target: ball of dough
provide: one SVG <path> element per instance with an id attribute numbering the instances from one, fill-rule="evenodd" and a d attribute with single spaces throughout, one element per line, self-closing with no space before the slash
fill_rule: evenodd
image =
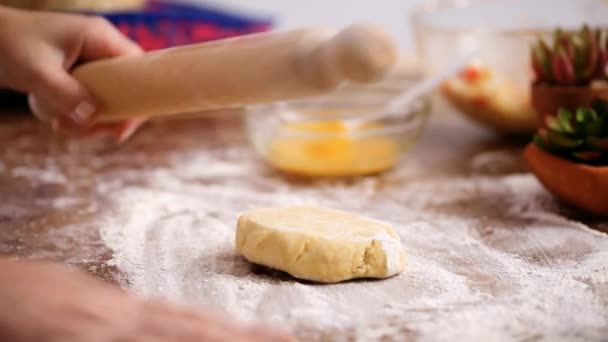
<path id="1" fill-rule="evenodd" d="M 406 257 L 399 238 L 391 226 L 385 223 L 345 212 L 323 208 L 307 207 L 293 207 L 289 208 L 260 209 L 251 211 L 239 217 L 236 235 L 236 251 L 251 262 L 287 272 L 296 278 L 326 283 L 333 283 L 356 278 L 386 278 L 399 273 L 405 269 Z"/>

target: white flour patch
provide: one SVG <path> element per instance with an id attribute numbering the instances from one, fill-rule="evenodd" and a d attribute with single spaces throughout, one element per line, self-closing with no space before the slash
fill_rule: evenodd
<path id="1" fill-rule="evenodd" d="M 52 183 L 65 184 L 67 181 L 64 175 L 56 170 L 50 169 L 41 169 L 25 167 L 20 167 L 12 169 L 12 177 L 23 177 L 37 180 L 38 181 L 46 183 Z"/>
<path id="2" fill-rule="evenodd" d="M 46 128 L 34 125 L 0 125 L 0 138 L 7 148 L 1 151 L 0 236 L 0 250 L 15 254 L 55 260 L 111 277 L 143 295 L 164 297 L 202 308 L 215 306 L 243 320 L 261 320 L 292 329 L 302 341 L 444 341 L 605 341 L 608 334 L 608 239 L 605 234 L 561 215 L 563 209 L 523 167 L 520 149 L 489 148 L 500 143 L 488 133 L 472 137 L 446 115 L 429 127 L 410 159 L 393 173 L 358 180 L 313 182 L 286 179 L 263 166 L 245 145 L 239 127 L 229 122 L 199 120 L 151 124 L 119 150 L 97 150 L 95 144 L 69 144 L 66 149 L 54 146 Z M 392 223 L 409 257 L 407 271 L 381 281 L 358 281 L 332 285 L 317 285 L 298 282 L 284 275 L 257 268 L 234 254 L 235 223 L 240 214 L 255 207 L 330 206 Z"/>
<path id="3" fill-rule="evenodd" d="M 144 295 L 165 297 L 196 306 L 216 306 L 243 320 L 261 320 L 292 328 L 302 340 L 328 339 L 338 341 L 351 339 L 365 341 L 386 338 L 397 341 L 416 338 L 423 340 L 603 340 L 607 335 L 608 240 L 604 235 L 554 213 L 557 205 L 530 175 L 521 173 L 490 176 L 476 173 L 502 157 L 505 164 L 512 165 L 512 156 L 505 151 L 473 158 L 474 176 L 457 178 L 438 175 L 428 179 L 424 169 L 415 164 L 407 165 L 390 175 L 349 182 L 330 181 L 302 184 L 286 181 L 259 164 L 248 149 L 239 147 L 226 150 L 191 152 L 173 155 L 169 166 L 139 171 L 135 174 L 99 180 L 98 192 L 112 201 L 114 211 L 99 219 L 103 240 L 114 252 L 112 263 L 125 273 L 133 290 Z M 409 256 L 408 269 L 400 275 L 381 281 L 361 281 L 330 285 L 305 284 L 276 273 L 260 272 L 234 253 L 235 222 L 241 213 L 253 207 L 316 205 L 351 211 L 391 222 L 395 227 Z M 145 185 L 125 185 L 125 179 L 144 181 Z"/>

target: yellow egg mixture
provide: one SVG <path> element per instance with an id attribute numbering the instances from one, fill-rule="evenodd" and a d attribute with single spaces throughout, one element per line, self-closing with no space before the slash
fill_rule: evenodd
<path id="1" fill-rule="evenodd" d="M 268 152 L 269 162 L 278 169 L 292 173 L 309 176 L 351 176 L 372 174 L 387 170 L 394 166 L 399 160 L 401 153 L 399 141 L 395 138 L 383 136 L 357 136 L 357 134 L 369 129 L 378 128 L 377 124 L 366 124 L 356 128 L 350 128 L 340 121 L 324 121 L 320 122 L 292 123 L 281 128 L 285 134 L 271 142 Z"/>

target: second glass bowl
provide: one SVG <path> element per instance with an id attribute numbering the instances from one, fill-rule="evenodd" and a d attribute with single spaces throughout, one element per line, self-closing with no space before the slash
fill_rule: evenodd
<path id="1" fill-rule="evenodd" d="M 326 96 L 290 102 L 253 106 L 246 109 L 244 116 L 245 128 L 254 147 L 268 163 L 280 170 L 294 174 L 317 177 L 340 177 L 376 174 L 394 167 L 410 149 L 414 144 L 423 128 L 430 110 L 429 100 L 425 98 L 415 103 L 394 111 L 387 110 L 387 104 L 420 77 L 418 73 L 410 72 L 394 75 L 379 83 L 369 86 L 348 85 L 333 93 Z"/>

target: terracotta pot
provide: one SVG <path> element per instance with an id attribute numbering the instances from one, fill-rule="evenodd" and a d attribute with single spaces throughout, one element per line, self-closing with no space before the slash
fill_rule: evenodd
<path id="1" fill-rule="evenodd" d="M 553 85 L 533 85 L 531 89 L 531 101 L 533 108 L 539 117 L 539 124 L 544 127 L 545 123 L 545 117 L 549 115 L 555 115 L 560 108 L 564 108 L 573 111 L 582 106 L 589 106 L 597 98 L 608 100 L 608 86 L 595 87 L 585 86 L 554 86 Z"/>
<path id="2" fill-rule="evenodd" d="M 525 150 L 525 158 L 530 168 L 542 184 L 552 193 L 557 197 L 569 204 L 586 212 L 599 216 L 608 216 L 608 167 L 596 167 L 569 161 L 565 159 L 555 156 L 541 149 L 534 144 L 529 144 Z"/>

